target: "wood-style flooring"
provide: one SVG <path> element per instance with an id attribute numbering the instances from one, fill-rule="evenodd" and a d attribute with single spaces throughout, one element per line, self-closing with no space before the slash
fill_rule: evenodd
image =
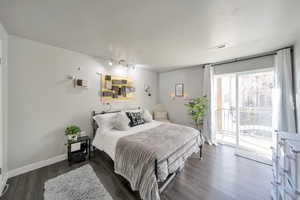
<path id="1" fill-rule="evenodd" d="M 270 166 L 262 164 L 240 157 L 235 156 L 233 148 L 221 145 L 216 147 L 205 145 L 203 152 L 204 160 L 199 160 L 199 156 L 195 154 L 186 162 L 184 170 L 172 181 L 161 195 L 161 200 L 269 200 L 271 187 L 270 183 L 272 174 Z M 140 198 L 137 193 L 132 192 L 127 182 L 123 178 L 113 173 L 113 162 L 102 152 L 96 151 L 96 157 L 90 161 L 69 166 L 67 161 L 63 161 L 50 166 L 44 167 L 8 180 L 9 188 L 5 195 L 0 199 L 7 200 L 43 200 L 43 187 L 45 181 L 74 169 L 87 163 L 91 165 L 102 183 L 113 198 L 115 200 L 136 200 Z"/>

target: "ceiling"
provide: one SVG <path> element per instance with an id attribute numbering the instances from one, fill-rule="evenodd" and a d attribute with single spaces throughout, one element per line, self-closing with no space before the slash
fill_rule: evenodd
<path id="1" fill-rule="evenodd" d="M 294 0 L 171 0 L 56 0 L 0 0 L 0 20 L 9 33 L 41 42 L 102 58 L 126 59 L 129 63 L 137 63 L 156 71 L 163 71 L 180 67 L 190 66 L 260 53 L 293 44 L 295 40 L 300 39 L 300 0 Z M 226 43 L 226 48 L 218 49 L 213 47 Z"/>

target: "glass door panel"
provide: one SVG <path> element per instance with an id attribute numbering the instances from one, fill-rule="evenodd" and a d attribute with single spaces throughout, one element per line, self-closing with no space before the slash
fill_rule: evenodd
<path id="1" fill-rule="evenodd" d="M 259 161 L 264 162 L 268 162 L 271 158 L 272 132 L 272 98 L 273 76 L 273 71 L 263 71 L 261 72 L 254 72 L 242 73 L 238 74 L 238 112 L 239 124 L 238 129 L 239 131 L 237 145 L 238 149 L 237 153 L 243 156 L 246 156 Z"/>
<path id="2" fill-rule="evenodd" d="M 236 147 L 236 154 L 265 163 L 270 163 L 271 158 L 272 132 L 272 98 L 273 76 L 273 70 L 265 70 L 263 71 L 257 71 L 220 75 L 215 76 L 214 81 L 214 96 L 215 126 L 216 134 L 218 143 L 231 145 Z"/>
<path id="3" fill-rule="evenodd" d="M 214 94 L 215 99 L 214 102 L 216 102 L 215 109 L 215 116 L 216 122 L 215 122 L 217 134 L 217 142 L 224 144 L 235 145 L 236 143 L 236 100 L 235 95 L 236 97 L 236 83 L 235 74 L 227 74 L 229 75 L 216 76 L 214 86 L 215 96 Z"/>

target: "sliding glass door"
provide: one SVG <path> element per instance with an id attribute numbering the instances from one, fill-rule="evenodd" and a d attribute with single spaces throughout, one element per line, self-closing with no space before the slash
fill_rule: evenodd
<path id="1" fill-rule="evenodd" d="M 215 116 L 216 122 L 215 124 L 217 132 L 217 141 L 222 144 L 235 145 L 237 140 L 236 127 L 237 118 L 236 115 L 236 74 L 227 74 L 223 75 L 215 76 L 214 83 L 215 90 L 214 88 L 215 93 L 214 97 L 216 97 L 215 102 L 216 102 L 215 109 Z"/>
<path id="2" fill-rule="evenodd" d="M 216 76 L 214 81 L 215 91 L 215 102 L 216 121 L 217 139 L 219 143 L 233 145 L 236 149 L 236 154 L 243 156 L 262 162 L 269 163 L 271 156 L 271 152 L 270 147 L 272 143 L 272 97 L 273 75 L 273 71 L 267 68 L 266 70 L 243 72 Z"/>

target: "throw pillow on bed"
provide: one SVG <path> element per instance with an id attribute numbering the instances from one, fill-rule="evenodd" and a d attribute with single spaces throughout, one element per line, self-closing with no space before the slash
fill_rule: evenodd
<path id="1" fill-rule="evenodd" d="M 130 120 L 129 126 L 132 127 L 143 124 L 145 123 L 144 119 L 142 117 L 142 112 L 126 112 L 127 115 Z"/>
<path id="2" fill-rule="evenodd" d="M 168 118 L 168 113 L 164 111 L 156 111 L 158 112 L 154 112 L 154 119 L 157 120 L 167 120 Z"/>
<path id="3" fill-rule="evenodd" d="M 129 129 L 129 126 L 130 120 L 125 113 L 126 112 L 119 112 L 116 116 L 114 120 L 114 128 L 118 130 L 125 131 Z"/>
<path id="4" fill-rule="evenodd" d="M 116 113 L 108 113 L 106 114 L 100 114 L 93 117 L 93 118 L 97 123 L 99 128 L 104 131 L 105 130 L 111 130 L 114 126 L 114 119 L 116 115 Z"/>
<path id="5" fill-rule="evenodd" d="M 153 121 L 153 118 L 149 111 L 145 109 L 143 113 L 143 118 L 145 122 L 149 122 Z"/>

